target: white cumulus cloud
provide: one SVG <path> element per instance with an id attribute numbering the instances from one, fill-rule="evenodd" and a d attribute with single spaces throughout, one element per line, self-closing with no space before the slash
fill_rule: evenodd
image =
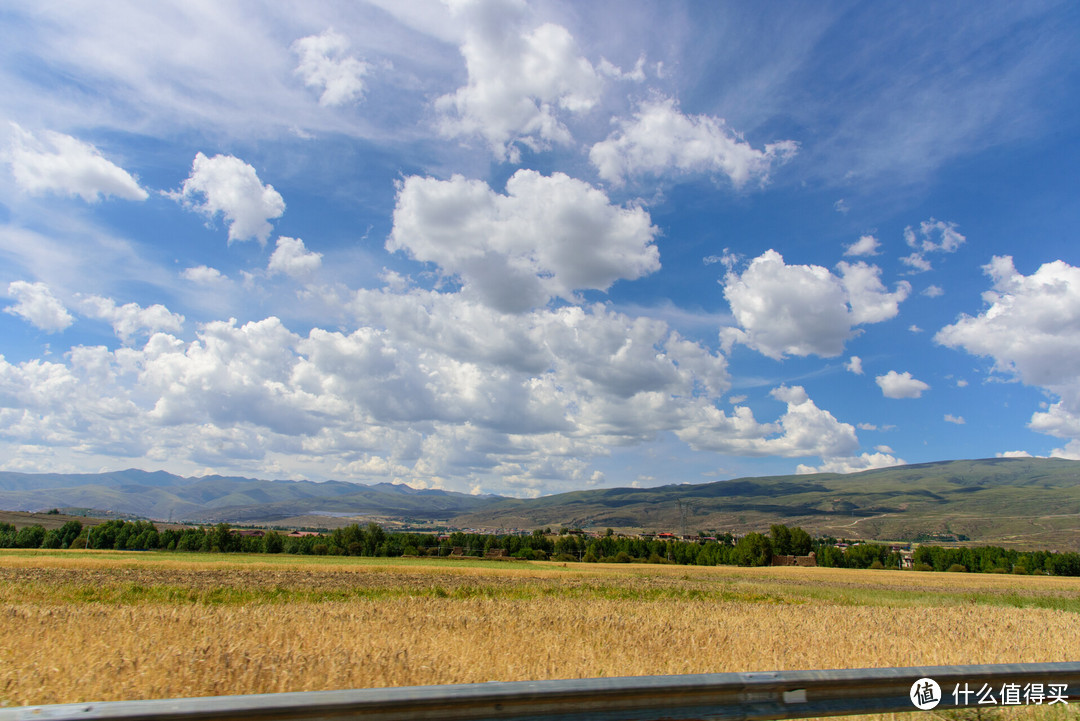
<path id="1" fill-rule="evenodd" d="M 805 356 L 810 355 L 835 356 L 840 354 L 855 325 L 880 322 L 897 315 L 899 305 L 910 293 L 910 285 L 905 282 L 898 283 L 896 290 L 888 293 L 879 280 L 880 268 L 860 262 L 853 264 L 839 263 L 841 278 L 819 265 L 787 265 L 779 252 L 770 249 L 754 260 L 741 275 L 729 270 L 724 282 L 724 294 L 740 327 L 722 329 L 721 337 L 726 349 L 738 341 L 772 358 L 780 359 L 787 355 Z"/>
<path id="2" fill-rule="evenodd" d="M 199 151 L 194 159 L 191 172 L 179 191 L 169 195 L 210 218 L 222 213 L 229 226 L 228 241 L 257 239 L 264 244 L 272 230 L 270 220 L 280 217 L 285 212 L 285 203 L 280 194 L 269 184 L 263 185 L 253 167 L 235 156 L 217 155 L 210 158 Z M 203 201 L 196 200 L 200 195 Z"/>
<path id="3" fill-rule="evenodd" d="M 878 239 L 871 235 L 865 235 L 860 237 L 857 241 L 846 247 L 844 254 L 846 256 L 870 256 L 879 255 L 878 250 L 880 243 Z"/>
<path id="4" fill-rule="evenodd" d="M 786 411 L 775 423 L 761 424 L 756 421 L 750 409 L 743 406 L 736 407 L 731 417 L 712 406 L 699 410 L 699 420 L 676 431 L 676 435 L 694 448 L 738 455 L 755 456 L 776 455 L 786 457 L 819 456 L 826 458 L 850 456 L 859 446 L 853 425 L 840 422 L 829 412 L 818 407 L 801 386 L 779 386 L 769 394 L 788 405 Z"/>
<path id="5" fill-rule="evenodd" d="M 328 28 L 323 33 L 302 38 L 293 43 L 292 49 L 300 58 L 295 72 L 302 76 L 306 85 L 320 91 L 320 104 L 326 106 L 339 106 L 360 100 L 365 92 L 364 77 L 371 72 L 371 65 L 347 54 L 349 43 L 345 36 Z"/>
<path id="6" fill-rule="evenodd" d="M 1053 450 L 1051 455 L 1069 458 L 1080 457 L 1080 302 L 1080 269 L 1060 260 L 1041 265 L 1034 273 L 1026 276 L 1018 272 L 1010 256 L 996 256 L 983 269 L 992 281 L 992 289 L 982 293 L 986 308 L 977 316 L 962 315 L 955 323 L 941 329 L 935 336 L 935 342 L 980 356 L 992 358 L 995 371 L 1017 378 L 1025 384 L 1042 388 L 1058 399 L 1043 410 L 1033 413 L 1029 426 L 1033 430 L 1070 441 L 1065 447 Z"/>
<path id="7" fill-rule="evenodd" d="M 876 323 L 895 317 L 899 312 L 899 304 L 907 298 L 911 290 L 911 285 L 906 281 L 897 282 L 896 290 L 890 293 L 880 281 L 880 268 L 860 261 L 853 264 L 841 262 L 836 266 L 841 273 L 842 283 L 848 295 L 848 303 L 851 309 L 852 324 Z"/>
<path id="8" fill-rule="evenodd" d="M 204 265 L 185 268 L 179 275 L 186 280 L 200 284 L 217 284 L 227 281 L 228 277 L 215 268 Z"/>
<path id="9" fill-rule="evenodd" d="M 21 317 L 39 329 L 51 333 L 62 331 L 74 323 L 74 317 L 69 313 L 60 300 L 55 297 L 45 283 L 39 282 L 14 281 L 10 283 L 7 290 L 8 296 L 16 300 L 15 305 L 4 308 L 5 312 Z"/>
<path id="10" fill-rule="evenodd" d="M 78 308 L 85 316 L 109 322 L 118 337 L 125 342 L 129 342 L 137 334 L 151 334 L 159 331 L 182 332 L 185 316 L 171 312 L 164 306 L 158 303 L 144 308 L 133 302 L 118 306 L 113 299 L 92 295 L 79 299 Z"/>
<path id="11" fill-rule="evenodd" d="M 878 376 L 874 379 L 881 389 L 885 397 L 895 399 L 918 398 L 931 387 L 924 382 L 914 378 L 910 372 L 899 373 L 891 370 L 884 375 Z"/>
<path id="12" fill-rule="evenodd" d="M 278 238 L 276 248 L 270 258 L 267 270 L 271 275 L 283 274 L 298 278 L 308 277 L 322 266 L 322 254 L 307 250 L 302 239 L 282 236 Z"/>
<path id="13" fill-rule="evenodd" d="M 858 375 L 862 375 L 864 372 L 862 365 L 862 359 L 858 356 L 851 356 L 847 364 L 845 364 L 845 369 L 854 374 Z"/>
<path id="14" fill-rule="evenodd" d="M 451 137 L 479 135 L 485 139 L 497 159 L 519 162 L 521 145 L 538 151 L 554 143 L 567 144 L 572 141 L 571 133 L 559 117 L 560 113 L 581 113 L 596 106 L 605 82 L 590 61 L 581 56 L 574 38 L 564 27 L 550 22 L 524 31 L 524 2 L 453 2 L 452 11 L 467 22 L 466 38 L 460 49 L 468 70 L 468 83 L 453 93 L 441 97 L 436 101 L 441 133 Z"/>
<path id="15" fill-rule="evenodd" d="M 941 329 L 935 336 L 935 342 L 994 359 L 994 370 L 1017 377 L 1026 384 L 1047 388 L 1058 394 L 1080 402 L 1080 269 L 1059 260 L 1042 265 L 1031 275 L 1025 276 L 1017 271 L 1010 256 L 996 256 L 983 269 L 992 281 L 992 289 L 982 295 L 987 308 L 977 316 L 962 315 L 955 323 Z"/>
<path id="16" fill-rule="evenodd" d="M 97 202 L 103 195 L 138 201 L 146 200 L 148 194 L 129 173 L 105 158 L 96 147 L 67 135 L 50 131 L 42 131 L 36 136 L 12 122 L 13 137 L 8 157 L 16 182 L 21 189 L 31 193 L 53 192 L 71 196 L 79 196 L 87 202 Z"/>
<path id="17" fill-rule="evenodd" d="M 414 176 L 406 179 L 399 188 L 393 228 L 385 246 L 391 251 L 404 251 L 417 261 L 436 263 L 445 274 L 460 277 L 467 291 L 496 309 L 519 312 L 544 304 L 554 295 L 573 301 L 575 291 L 587 289 L 607 290 L 616 280 L 639 278 L 660 268 L 658 250 L 652 241 L 657 232 L 647 212 L 640 208 L 615 206 L 602 191 L 559 172 L 546 177 L 532 170 L 519 170 L 506 182 L 506 195 L 498 194 L 482 181 L 456 176 L 447 181 Z"/>
<path id="18" fill-rule="evenodd" d="M 672 99 L 642 103 L 632 120 L 622 121 L 618 130 L 591 148 L 590 159 L 601 177 L 613 183 L 622 184 L 629 176 L 643 174 L 661 175 L 667 172 L 717 172 L 725 174 L 737 189 L 751 181 L 766 183 L 771 168 L 795 155 L 798 145 L 793 141 L 787 140 L 765 145 L 763 150 L 756 149 L 727 127 L 722 119 L 704 115 L 688 116 L 682 113 Z"/>

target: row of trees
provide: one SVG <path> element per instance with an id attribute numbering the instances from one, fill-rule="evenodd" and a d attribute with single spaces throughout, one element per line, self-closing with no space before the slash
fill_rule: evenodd
<path id="1" fill-rule="evenodd" d="M 79 537 L 83 530 L 81 522 L 76 521 L 69 521 L 61 527 L 46 531 L 42 525 L 32 525 L 17 529 L 14 525 L 7 523 L 0 523 L 0 548 L 38 548 L 55 549 L 70 548 L 75 539 Z"/>
<path id="2" fill-rule="evenodd" d="M 643 562 L 694 565 L 768 566 L 775 555 L 805 555 L 815 551 L 819 566 L 849 568 L 900 568 L 902 555 L 881 544 L 859 544 L 840 549 L 833 538 L 813 538 L 802 528 L 773 524 L 769 534 L 751 533 L 736 539 L 728 534 L 702 543 L 673 540 L 651 540 L 617 536 L 610 530 L 599 539 L 563 533 L 554 538 L 542 529 L 526 535 L 491 535 L 456 532 L 443 539 L 431 534 L 387 532 L 377 524 L 353 525 L 324 534 L 294 537 L 271 531 L 262 536 L 241 535 L 227 524 L 160 531 L 151 522 L 114 520 L 86 529 L 77 521 L 69 521 L 59 528 L 48 530 L 37 524 L 17 529 L 11 524 L 0 523 L 0 548 L 79 548 L 133 550 L 167 550 L 207 552 L 280 553 L 355 556 L 448 556 L 454 553 L 480 557 L 496 548 L 515 558 L 584 562 Z M 1024 552 L 996 547 L 945 548 L 925 545 L 914 550 L 913 559 L 916 569 L 940 571 L 1043 573 L 1065 576 L 1080 576 L 1080 553 L 1040 551 Z"/>
<path id="3" fill-rule="evenodd" d="M 913 555 L 913 560 L 917 568 L 928 567 L 936 571 L 959 570 L 973 572 L 1010 573 L 1026 573 L 1043 572 L 1061 576 L 1080 576 L 1080 554 L 1045 551 L 1024 552 L 996 547 L 955 547 L 918 546 Z"/>

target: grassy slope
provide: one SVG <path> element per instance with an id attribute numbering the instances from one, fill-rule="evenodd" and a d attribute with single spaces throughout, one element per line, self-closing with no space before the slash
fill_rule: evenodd
<path id="1" fill-rule="evenodd" d="M 532 500 L 507 500 L 453 520 L 459 525 L 536 527 L 561 525 L 680 531 L 681 522 L 676 499 L 688 505 L 686 531 L 713 530 L 742 532 L 763 529 L 772 521 L 800 525 L 812 532 L 841 536 L 888 539 L 910 538 L 921 533 L 949 532 L 967 535 L 976 540 L 1043 547 L 1080 548 L 1080 463 L 1058 459 L 989 459 L 923 464 L 857 473 L 751 478 L 705 484 L 667 486 L 650 489 L 616 489 L 568 493 Z"/>

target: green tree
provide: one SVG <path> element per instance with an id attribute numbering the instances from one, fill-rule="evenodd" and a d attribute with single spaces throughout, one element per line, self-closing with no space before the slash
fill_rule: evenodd
<path id="1" fill-rule="evenodd" d="M 26 526 L 19 530 L 16 536 L 15 544 L 18 548 L 35 549 L 41 547 L 47 533 L 42 525 L 34 524 L 35 525 Z"/>
<path id="2" fill-rule="evenodd" d="M 830 544 L 831 545 L 819 545 L 816 550 L 816 558 L 818 565 L 824 567 L 841 568 L 846 567 L 845 558 L 842 550 Z"/>
<path id="3" fill-rule="evenodd" d="M 211 539 L 211 549 L 223 552 L 230 552 L 236 550 L 239 545 L 239 537 L 231 532 L 231 526 L 227 523 L 218 523 L 210 533 Z"/>
<path id="4" fill-rule="evenodd" d="M 790 530 L 790 543 L 791 553 L 795 555 L 808 555 L 813 548 L 813 540 L 809 534 L 805 530 L 800 527 L 795 527 Z"/>
<path id="5" fill-rule="evenodd" d="M 42 548 L 51 549 L 57 549 L 61 548 L 61 537 L 59 529 L 54 528 L 47 531 L 42 542 Z"/>
<path id="6" fill-rule="evenodd" d="M 59 530 L 61 548 L 70 548 L 72 542 L 79 537 L 82 531 L 82 523 L 76 520 L 72 520 L 65 523 Z"/>
<path id="7" fill-rule="evenodd" d="M 748 566 L 765 566 L 770 564 L 773 554 L 772 544 L 769 538 L 759 533 L 751 532 L 739 540 L 735 547 L 733 556 L 737 565 Z"/>
<path id="8" fill-rule="evenodd" d="M 271 530 L 262 538 L 263 551 L 266 553 L 281 553 L 284 547 L 284 541 L 281 535 L 275 531 Z"/>
<path id="9" fill-rule="evenodd" d="M 773 551 L 776 555 L 792 555 L 791 531 L 786 525 L 780 524 L 775 524 L 770 527 L 770 532 Z"/>
<path id="10" fill-rule="evenodd" d="M 385 543 L 386 537 L 385 531 L 376 522 L 369 522 L 364 533 L 364 555 L 369 556 L 376 556 L 380 547 Z"/>

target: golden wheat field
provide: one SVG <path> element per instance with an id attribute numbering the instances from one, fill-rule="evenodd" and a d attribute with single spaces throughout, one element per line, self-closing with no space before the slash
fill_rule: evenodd
<path id="1" fill-rule="evenodd" d="M 160 553 L 0 551 L 0 705 L 18 705 L 389 686 L 684 673 L 1077 660 L 1080 656 L 1080 580 L 1064 578 L 787 568 L 750 569 L 608 564 L 457 562 L 433 560 L 184 555 Z"/>

